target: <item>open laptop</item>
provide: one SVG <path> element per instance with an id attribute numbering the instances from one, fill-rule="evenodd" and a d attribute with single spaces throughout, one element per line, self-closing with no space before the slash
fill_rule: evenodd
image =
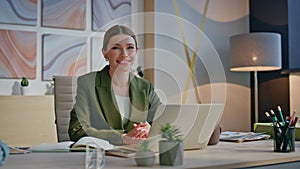
<path id="1" fill-rule="evenodd" d="M 150 147 L 153 151 L 158 152 L 158 143 L 161 138 L 160 129 L 161 126 L 167 123 L 174 125 L 179 128 L 183 136 L 184 142 L 184 150 L 197 149 L 201 149 L 206 147 L 209 141 L 210 137 L 213 132 L 217 122 L 221 117 L 223 112 L 224 106 L 223 104 L 167 104 L 165 105 L 161 105 L 157 110 L 155 115 L 149 135 L 149 139 L 152 139 Z"/>

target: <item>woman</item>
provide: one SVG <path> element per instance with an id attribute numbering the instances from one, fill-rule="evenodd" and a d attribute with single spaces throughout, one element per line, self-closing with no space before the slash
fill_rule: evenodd
<path id="1" fill-rule="evenodd" d="M 77 83 L 77 91 L 76 102 L 72 111 L 69 127 L 69 135 L 71 140 L 75 141 L 84 136 L 91 136 L 107 140 L 113 144 L 129 144 L 136 143 L 140 140 L 147 138 L 152 120 L 157 107 L 161 103 L 150 82 L 135 76 L 130 72 L 131 67 L 136 59 L 138 49 L 136 36 L 130 29 L 124 26 L 117 25 L 112 27 L 105 33 L 102 50 L 104 57 L 110 64 L 99 71 L 89 73 L 79 77 Z"/>

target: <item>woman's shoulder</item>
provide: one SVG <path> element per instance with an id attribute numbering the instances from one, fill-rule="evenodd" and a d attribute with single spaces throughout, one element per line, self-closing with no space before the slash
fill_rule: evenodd
<path id="1" fill-rule="evenodd" d="M 132 84 L 136 85 L 141 88 L 149 87 L 152 86 L 151 82 L 149 80 L 145 79 L 135 76 L 134 76 L 131 81 Z"/>
<path id="2" fill-rule="evenodd" d="M 94 72 L 90 72 L 82 75 L 78 77 L 79 80 L 86 79 L 94 79 L 99 71 L 92 71 Z"/>
<path id="3" fill-rule="evenodd" d="M 97 71 L 93 71 L 82 75 L 78 77 L 78 81 L 85 81 L 83 82 L 87 81 L 92 82 L 90 81 L 95 81 L 97 77 L 99 79 L 101 75 L 102 78 L 108 76 L 108 68 L 107 66 L 102 69 Z"/>

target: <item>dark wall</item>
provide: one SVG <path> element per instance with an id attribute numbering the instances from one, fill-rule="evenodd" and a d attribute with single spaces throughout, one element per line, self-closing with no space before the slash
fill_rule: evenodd
<path id="1" fill-rule="evenodd" d="M 290 112 L 289 107 L 290 103 L 289 98 L 289 74 L 282 74 L 283 70 L 289 70 L 289 48 L 288 50 L 289 42 L 289 26 L 288 5 L 287 0 L 250 0 L 250 32 L 271 32 L 280 33 L 282 37 L 282 70 L 276 71 L 258 72 L 258 89 L 259 94 L 258 98 L 259 106 L 258 104 L 259 114 L 259 122 L 268 122 L 268 120 L 264 113 L 271 110 L 269 109 L 277 110 L 277 106 L 280 105 L 283 110 L 284 114 L 286 115 Z M 254 114 L 254 106 L 252 103 L 252 114 Z M 253 85 L 253 78 L 251 83 Z M 254 100 L 251 102 L 254 103 Z"/>
<path id="2" fill-rule="evenodd" d="M 289 48 L 289 71 L 293 72 L 295 71 L 300 72 L 300 16 L 300 0 L 289 0 L 288 3 L 288 28 L 289 36 L 288 40 Z"/>

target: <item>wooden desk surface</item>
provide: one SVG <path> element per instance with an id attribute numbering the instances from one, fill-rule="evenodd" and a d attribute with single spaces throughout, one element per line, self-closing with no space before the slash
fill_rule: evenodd
<path id="1" fill-rule="evenodd" d="M 122 158 L 106 156 L 105 168 L 111 169 L 124 168 L 141 168 L 145 169 L 150 168 L 223 168 L 239 168 L 264 165 L 275 164 L 290 162 L 300 161 L 300 142 L 296 142 L 296 152 L 288 153 L 279 153 L 273 152 L 273 140 L 266 140 L 262 141 L 239 143 L 220 142 L 217 146 L 210 146 L 205 149 L 189 151 L 185 151 L 184 158 L 184 166 L 171 167 L 159 166 L 158 155 L 156 158 L 156 165 L 149 167 L 137 167 L 133 158 Z M 30 169 L 35 168 L 60 169 L 83 169 L 84 167 L 85 154 L 72 152 L 73 153 L 31 153 L 23 155 L 11 155 L 1 169 Z"/>

